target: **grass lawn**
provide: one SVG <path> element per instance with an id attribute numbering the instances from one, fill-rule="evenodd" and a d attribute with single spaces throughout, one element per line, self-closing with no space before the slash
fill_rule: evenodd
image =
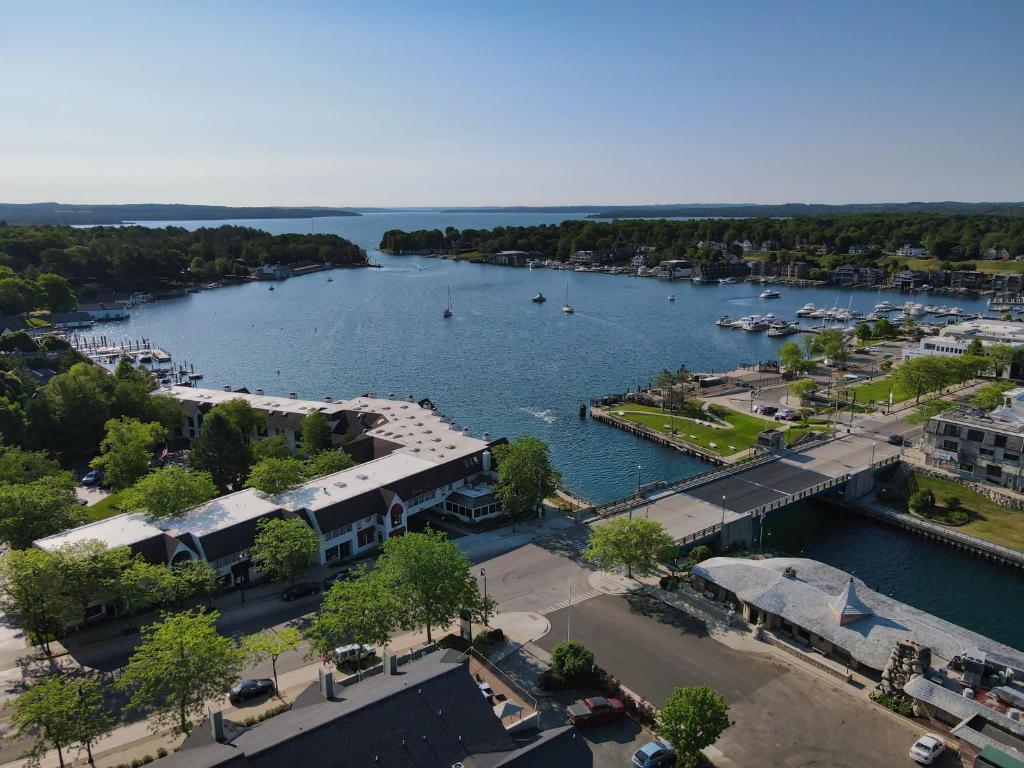
<path id="1" fill-rule="evenodd" d="M 906 391 L 895 385 L 891 376 L 874 380 L 854 387 L 857 403 L 865 404 L 872 400 L 878 403 L 888 402 L 889 393 L 892 388 L 894 403 L 901 402 L 913 396 L 912 392 Z"/>
<path id="2" fill-rule="evenodd" d="M 749 448 L 756 440 L 761 431 L 778 427 L 774 422 L 722 408 L 716 412 L 731 426 L 727 428 L 712 428 L 678 415 L 673 421 L 672 414 L 656 408 L 631 404 L 620 404 L 607 409 L 612 413 L 626 419 L 666 434 L 673 434 L 672 425 L 674 420 L 675 435 L 681 439 L 723 456 L 729 456 Z"/>
<path id="3" fill-rule="evenodd" d="M 968 534 L 1014 548 L 1024 550 L 1024 512 L 1013 510 L 996 503 L 968 488 L 954 481 L 914 473 L 914 478 L 920 490 L 931 490 L 938 505 L 944 506 L 947 498 L 955 496 L 961 501 L 963 508 L 970 516 L 970 521 L 956 529 Z"/>
<path id="4" fill-rule="evenodd" d="M 1001 260 L 983 260 L 979 258 L 966 260 L 974 264 L 976 270 L 989 273 L 1010 272 L 1024 272 L 1024 262 Z M 911 269 L 928 271 L 938 269 L 940 263 L 940 259 L 928 258 L 888 257 L 887 261 L 896 261 L 901 264 L 905 264 Z"/>
<path id="5" fill-rule="evenodd" d="M 117 506 L 122 492 L 114 492 L 109 495 L 95 504 L 85 508 L 90 521 L 96 521 L 119 514 L 123 511 Z"/>

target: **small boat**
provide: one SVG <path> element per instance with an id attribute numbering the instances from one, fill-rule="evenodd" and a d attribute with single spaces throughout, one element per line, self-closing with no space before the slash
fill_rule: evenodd
<path id="1" fill-rule="evenodd" d="M 715 321 L 715 324 L 721 327 L 733 327 L 733 321 L 729 315 L 722 315 L 719 319 Z"/>
<path id="2" fill-rule="evenodd" d="M 329 276 L 328 276 L 326 280 L 326 282 L 333 282 L 333 278 Z"/>
<path id="3" fill-rule="evenodd" d="M 891 303 L 886 300 L 884 300 L 874 306 L 874 311 L 878 313 L 882 313 L 895 311 L 897 309 Z"/>
<path id="4" fill-rule="evenodd" d="M 269 291 L 275 291 L 274 286 L 269 286 Z"/>
<path id="5" fill-rule="evenodd" d="M 800 310 L 797 310 L 796 315 L 799 317 L 806 317 L 810 316 L 817 309 L 814 303 L 809 302 L 803 306 Z"/>
<path id="6" fill-rule="evenodd" d="M 445 319 L 450 319 L 453 315 L 451 305 L 450 290 L 450 286 L 448 289 L 448 305 L 444 310 L 442 316 Z"/>
<path id="7" fill-rule="evenodd" d="M 766 289 L 759 294 L 759 298 L 764 299 L 780 298 L 781 294 L 779 292 L 772 289 Z"/>
<path id="8" fill-rule="evenodd" d="M 566 294 L 565 303 L 562 308 L 563 313 L 568 314 L 574 314 L 574 308 L 569 304 L 568 297 L 568 285 L 566 285 Z"/>
<path id="9" fill-rule="evenodd" d="M 534 303 L 543 303 L 547 300 L 542 293 L 538 293 L 530 300 Z"/>
<path id="10" fill-rule="evenodd" d="M 669 294 L 668 297 L 668 301 L 670 302 L 674 302 L 675 300 L 675 295 L 673 294 Z"/>
<path id="11" fill-rule="evenodd" d="M 719 284 L 725 285 L 730 284 L 735 284 L 737 281 L 735 277 L 731 277 L 724 278 L 719 278 Z"/>

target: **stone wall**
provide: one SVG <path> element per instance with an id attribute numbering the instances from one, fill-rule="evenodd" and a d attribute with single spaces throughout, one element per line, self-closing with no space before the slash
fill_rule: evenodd
<path id="1" fill-rule="evenodd" d="M 925 675 L 929 669 L 931 658 L 931 649 L 909 638 L 897 641 L 881 674 L 881 681 L 876 689 L 886 695 L 902 694 L 904 685 L 908 682 L 913 675 Z"/>

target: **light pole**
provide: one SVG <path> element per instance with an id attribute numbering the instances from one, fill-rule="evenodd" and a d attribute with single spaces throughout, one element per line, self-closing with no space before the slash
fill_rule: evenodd
<path id="1" fill-rule="evenodd" d="M 726 539 L 725 519 L 726 509 L 726 495 L 722 494 L 722 509 L 721 532 L 720 534 L 723 553 L 725 551 Z"/>
<path id="2" fill-rule="evenodd" d="M 639 500 L 641 496 L 641 473 L 642 465 L 637 464 L 637 495 Z M 633 517 L 633 511 L 631 506 L 628 513 L 630 521 Z"/>
<path id="3" fill-rule="evenodd" d="M 572 587 L 571 582 L 568 584 L 569 594 L 569 598 L 567 608 L 567 631 L 566 640 L 569 641 L 571 634 L 571 620 L 572 598 Z"/>
<path id="4" fill-rule="evenodd" d="M 484 598 L 483 605 L 484 603 L 484 616 L 485 620 L 484 622 L 485 626 L 490 626 L 487 620 L 488 616 L 488 607 L 487 603 L 488 599 L 487 582 L 487 575 L 486 568 L 481 567 L 480 574 L 483 580 Z"/>
<path id="5" fill-rule="evenodd" d="M 240 568 L 238 576 L 238 588 L 241 594 L 241 603 L 245 605 L 245 580 Z M 239 566 L 246 560 L 246 553 L 239 553 Z"/>

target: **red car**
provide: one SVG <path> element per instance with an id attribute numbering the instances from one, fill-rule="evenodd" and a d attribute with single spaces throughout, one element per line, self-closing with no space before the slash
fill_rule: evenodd
<path id="1" fill-rule="evenodd" d="M 602 723 L 619 718 L 625 713 L 623 702 L 618 699 L 607 699 L 603 697 L 592 697 L 579 702 L 566 708 L 566 714 L 572 724 L 578 726 Z"/>

